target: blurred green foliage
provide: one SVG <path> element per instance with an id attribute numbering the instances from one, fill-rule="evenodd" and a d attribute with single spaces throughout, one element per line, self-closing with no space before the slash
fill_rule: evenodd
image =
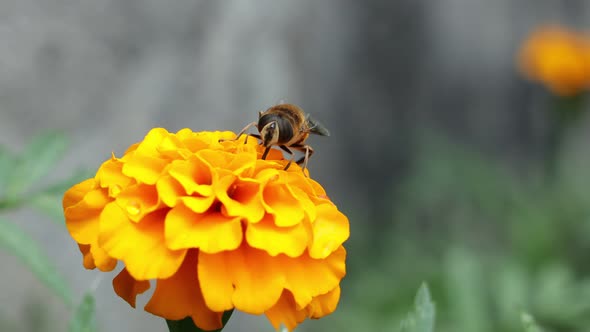
<path id="1" fill-rule="evenodd" d="M 590 265 L 586 262 L 590 249 L 590 157 L 576 153 L 562 153 L 554 174 L 547 174 L 543 161 L 516 165 L 505 164 L 468 148 L 465 144 L 453 143 L 440 137 L 426 135 L 416 148 L 416 159 L 402 185 L 392 192 L 392 210 L 384 213 L 378 237 L 355 236 L 355 228 L 363 228 L 362 221 L 351 218 L 353 231 L 349 246 L 374 248 L 370 255 L 359 256 L 349 249 L 348 272 L 343 285 L 342 300 L 337 312 L 317 325 L 308 325 L 308 330 L 328 330 L 330 326 L 337 326 L 336 330 L 392 331 L 391 326 L 403 316 L 416 288 L 424 281 L 428 282 L 438 309 L 436 332 L 507 332 L 528 331 L 581 332 L 590 330 Z"/>
<path id="2" fill-rule="evenodd" d="M 55 180 L 52 172 L 67 150 L 67 140 L 64 135 L 57 133 L 48 133 L 33 138 L 20 154 L 0 146 L 0 249 L 16 257 L 25 266 L 63 302 L 64 306 L 72 310 L 73 316 L 70 326 L 69 332 L 89 332 L 96 331 L 96 324 L 94 316 L 94 301 L 92 295 L 88 294 L 84 297 L 79 305 L 75 305 L 75 300 L 69 285 L 34 239 L 25 233 L 17 223 L 10 220 L 7 212 L 20 209 L 33 209 L 53 220 L 65 230 L 61 200 L 65 191 L 74 184 L 89 176 L 81 171 L 63 180 Z M 24 331 L 31 332 L 52 330 L 50 320 L 45 314 L 46 310 L 42 307 L 42 303 L 30 303 L 25 310 L 27 322 L 16 322 L 0 311 L 0 331 Z"/>

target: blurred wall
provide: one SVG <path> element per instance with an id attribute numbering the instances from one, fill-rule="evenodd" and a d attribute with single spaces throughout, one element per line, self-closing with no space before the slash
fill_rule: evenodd
<path id="1" fill-rule="evenodd" d="M 19 150 L 33 134 L 55 129 L 66 131 L 73 140 L 71 152 L 54 174 L 59 179 L 80 166 L 94 169 L 114 151 L 120 155 L 128 145 L 141 139 L 151 127 L 162 126 L 173 131 L 189 126 L 195 130 L 238 130 L 255 118 L 257 112 L 283 99 L 300 105 L 329 128 L 333 137 L 314 137 L 309 140 L 317 152 L 309 163 L 313 176 L 323 183 L 331 197 L 352 217 L 353 236 L 356 225 L 390 222 L 384 215 L 390 201 L 385 199 L 411 164 L 411 152 L 423 126 L 436 126 L 487 151 L 509 158 L 523 153 L 534 159 L 544 128 L 531 122 L 537 90 L 517 76 L 513 60 L 520 41 L 534 25 L 551 21 L 567 21 L 589 29 L 590 2 L 583 0 L 544 0 L 332 1 L 227 1 L 51 0 L 0 0 L 0 143 Z M 18 211 L 13 217 L 41 242 L 81 295 L 100 274 L 82 269 L 80 256 L 68 235 L 39 216 Z M 104 276 L 98 287 L 98 310 L 102 331 L 156 331 L 161 321 L 141 311 L 134 311 L 111 293 L 110 277 Z M 0 256 L 1 261 L 15 267 L 1 287 L 3 307 L 15 312 L 26 305 L 15 300 L 44 291 L 12 257 Z M 268 328 L 264 319 L 240 318 L 232 320 L 230 332 Z M 68 317 L 64 309 L 57 314 Z"/>

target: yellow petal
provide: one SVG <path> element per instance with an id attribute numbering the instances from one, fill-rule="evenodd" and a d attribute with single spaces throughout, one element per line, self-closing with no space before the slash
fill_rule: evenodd
<path id="1" fill-rule="evenodd" d="M 127 302 L 128 302 L 131 307 L 136 308 L 136 298 L 138 294 L 142 294 L 150 288 L 150 281 L 137 281 L 128 273 L 127 269 L 124 268 L 113 280 L 112 282 L 115 293 Z"/>
<path id="2" fill-rule="evenodd" d="M 157 150 L 160 156 L 166 159 L 174 160 L 179 159 L 184 159 L 184 157 L 187 153 L 182 150 L 185 150 L 184 145 L 179 138 L 174 135 L 166 135 L 158 145 Z"/>
<path id="3" fill-rule="evenodd" d="M 229 190 L 224 190 L 220 189 L 216 190 L 219 201 L 223 204 L 222 211 L 229 216 L 239 216 L 246 219 L 250 223 L 254 223 L 260 221 L 264 215 L 265 211 L 262 202 L 262 196 L 261 183 L 254 180 L 242 179 L 233 183 L 233 185 L 229 186 Z M 233 177 L 225 177 L 219 181 L 233 181 Z"/>
<path id="4" fill-rule="evenodd" d="M 107 252 L 102 248 L 98 244 L 98 238 L 91 244 L 90 248 L 90 252 L 93 258 L 94 264 L 97 268 L 103 272 L 107 272 L 111 271 L 115 268 L 117 264 L 117 260 L 109 256 Z"/>
<path id="5" fill-rule="evenodd" d="M 252 152 L 252 153 L 245 152 L 239 153 L 235 153 L 217 150 L 205 149 L 198 152 L 197 154 L 202 160 L 207 162 L 213 168 L 218 168 L 227 170 L 237 175 L 251 175 L 256 165 L 256 154 Z"/>
<path id="6" fill-rule="evenodd" d="M 176 134 L 190 151 L 195 152 L 202 150 L 202 149 L 227 150 L 227 145 L 234 146 L 238 143 L 234 141 L 219 142 L 219 140 L 225 140 L 232 139 L 236 136 L 233 132 L 227 131 L 222 132 L 218 131 L 212 132 L 193 132 L 189 129 L 185 130 L 183 129 Z"/>
<path id="7" fill-rule="evenodd" d="M 291 258 L 281 255 L 276 257 L 278 262 L 275 264 L 281 266 L 281 270 L 285 277 L 287 282 L 285 288 L 291 291 L 299 308 L 303 308 L 309 304 L 314 297 L 328 292 L 334 289 L 345 275 L 345 262 L 346 252 L 342 246 L 326 258 L 321 260 L 314 259 L 305 254 L 297 258 Z"/>
<path id="8" fill-rule="evenodd" d="M 189 248 L 198 248 L 202 251 L 208 253 L 215 253 L 226 250 L 233 250 L 240 246 L 242 239 L 242 226 L 239 218 L 233 218 L 224 216 L 218 212 L 214 212 L 196 213 L 180 203 L 167 214 L 165 222 L 165 232 L 168 248 L 175 250 Z"/>
<path id="9" fill-rule="evenodd" d="M 268 184 L 263 191 L 263 204 L 267 212 L 273 215 L 274 217 L 275 224 L 280 227 L 288 227 L 293 226 L 301 222 L 304 218 L 305 212 L 301 203 L 288 189 L 286 185 L 282 184 Z"/>
<path id="10" fill-rule="evenodd" d="M 270 215 L 266 215 L 259 223 L 252 224 L 248 224 L 246 230 L 246 239 L 249 245 L 252 247 L 266 251 L 270 256 L 275 256 L 279 254 L 284 254 L 291 257 L 296 257 L 301 255 L 311 241 L 312 236 L 311 231 L 306 228 L 303 223 L 290 227 L 279 227 L 275 225 Z"/>
<path id="11" fill-rule="evenodd" d="M 89 244 L 96 240 L 99 225 L 98 218 L 102 209 L 110 201 L 105 189 L 98 188 L 91 190 L 84 195 L 82 199 L 66 208 L 64 212 L 66 226 L 72 238 L 81 244 Z M 67 198 L 69 204 L 74 203 L 74 200 L 79 198 L 83 191 L 73 188 L 65 194 L 64 202 Z M 89 185 L 86 182 L 85 186 Z"/>
<path id="12" fill-rule="evenodd" d="M 131 184 L 134 180 L 122 174 L 123 162 L 112 155 L 111 159 L 103 163 L 98 170 L 96 175 L 96 179 L 102 188 L 108 188 L 110 197 L 114 198 L 120 193 L 121 189 Z"/>
<path id="13" fill-rule="evenodd" d="M 180 197 L 186 195 L 186 192 L 182 186 L 174 179 L 169 175 L 165 175 L 160 178 L 156 184 L 157 193 L 161 200 L 164 204 L 170 207 L 174 207 L 177 203 Z"/>
<path id="14" fill-rule="evenodd" d="M 203 139 L 202 135 L 197 135 L 189 129 L 183 129 L 176 134 L 186 148 L 193 153 L 201 150 L 210 147 L 210 139 Z"/>
<path id="15" fill-rule="evenodd" d="M 116 266 L 117 260 L 112 258 L 107 255 L 105 251 L 101 249 L 95 241 L 94 243 L 90 244 L 78 244 L 80 251 L 83 255 L 83 266 L 87 269 L 94 269 L 98 267 L 101 271 L 105 272 L 112 271 Z"/>
<path id="16" fill-rule="evenodd" d="M 322 259 L 328 256 L 342 245 L 342 244 L 350 235 L 348 218 L 343 214 L 332 204 L 322 204 L 317 207 L 317 219 L 312 223 L 313 231 L 313 241 L 309 248 L 309 255 L 313 258 L 318 259 Z"/>
<path id="17" fill-rule="evenodd" d="M 136 184 L 126 188 L 117 196 L 116 201 L 119 206 L 125 211 L 129 219 L 135 222 L 139 222 L 146 215 L 156 210 L 162 206 L 159 199 L 158 193 L 155 186 L 151 186 L 143 184 Z"/>
<path id="18" fill-rule="evenodd" d="M 87 269 L 94 269 L 97 267 L 94 263 L 94 259 L 90 251 L 90 245 L 88 244 L 78 244 L 79 249 L 83 256 L 83 266 Z"/>
<path id="19" fill-rule="evenodd" d="M 87 193 L 93 189 L 95 189 L 97 185 L 94 179 L 90 178 L 83 181 L 73 186 L 66 191 L 63 198 L 62 205 L 64 209 L 66 209 L 71 206 L 78 204 L 84 197 Z"/>
<path id="20" fill-rule="evenodd" d="M 153 128 L 148 132 L 143 140 L 138 145 L 135 150 L 135 152 L 142 155 L 155 156 L 160 156 L 158 149 L 164 139 L 171 135 L 166 129 L 162 128 Z"/>
<path id="21" fill-rule="evenodd" d="M 310 178 L 305 176 L 302 172 L 287 172 L 284 176 L 289 187 L 294 188 L 298 188 L 304 191 L 312 202 L 317 205 L 329 202 L 329 199 L 323 187 L 318 183 L 314 180 Z M 311 217 L 312 221 L 315 218 Z"/>
<path id="22" fill-rule="evenodd" d="M 167 279 L 159 279 L 157 283 L 156 289 L 152 297 L 145 307 L 146 311 L 164 318 L 174 320 L 181 320 L 188 316 L 191 316 L 196 326 L 203 330 L 216 330 L 222 327 L 222 319 L 223 312 L 215 312 L 211 310 L 206 306 L 201 292 L 197 275 L 197 259 L 198 255 L 195 251 L 191 251 L 187 255 L 185 260 L 177 272 L 171 277 Z"/>
<path id="23" fill-rule="evenodd" d="M 159 210 L 147 215 L 139 223 L 135 223 L 128 219 L 127 215 L 116 203 L 109 203 L 102 212 L 100 218 L 100 225 L 99 244 L 110 256 L 123 261 L 130 274 L 137 280 L 144 280 L 170 277 L 175 273 L 182 262 L 187 250 L 171 250 L 166 247 L 164 236 L 164 220 L 167 210 Z"/>
<path id="24" fill-rule="evenodd" d="M 316 206 L 306 193 L 301 189 L 297 187 L 291 186 L 287 186 L 288 189 L 293 197 L 298 201 L 306 216 L 312 221 L 316 219 Z"/>
<path id="25" fill-rule="evenodd" d="M 261 314 L 274 305 L 281 295 L 284 284 L 284 277 L 281 271 L 282 266 L 275 263 L 272 257 L 265 252 L 242 245 L 239 249 L 232 251 L 226 251 L 215 254 L 199 253 L 198 275 L 205 302 L 212 311 L 225 311 L 234 307 L 244 312 L 252 314 Z"/>
<path id="26" fill-rule="evenodd" d="M 200 196 L 186 196 L 180 198 L 180 201 L 187 207 L 196 213 L 203 213 L 210 209 L 215 200 L 215 196 L 202 197 Z"/>
<path id="27" fill-rule="evenodd" d="M 135 179 L 138 183 L 144 183 L 150 185 L 154 185 L 160 177 L 169 163 L 168 160 L 148 155 L 142 155 L 136 151 L 128 156 L 122 169 L 123 174 L 128 177 Z"/>
<path id="28" fill-rule="evenodd" d="M 323 317 L 330 314 L 336 310 L 340 298 L 340 294 L 341 290 L 339 285 L 336 288 L 329 292 L 315 297 L 311 302 L 306 308 L 307 313 L 309 317 L 315 319 Z"/>
<path id="29" fill-rule="evenodd" d="M 278 331 L 283 324 L 289 331 L 293 331 L 297 326 L 300 323 L 306 318 L 306 312 L 303 310 L 297 310 L 293 295 L 288 291 L 284 291 L 279 300 L 275 305 L 265 312 L 267 317 L 275 329 Z"/>
<path id="30" fill-rule="evenodd" d="M 207 163 L 196 157 L 193 157 L 188 160 L 178 160 L 173 162 L 168 172 L 174 179 L 178 181 L 188 195 L 196 193 L 202 196 L 211 196 L 213 193 L 212 186 L 213 176 L 211 168 Z"/>

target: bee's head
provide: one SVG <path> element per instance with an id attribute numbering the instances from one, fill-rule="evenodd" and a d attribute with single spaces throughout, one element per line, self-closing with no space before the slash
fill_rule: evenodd
<path id="1" fill-rule="evenodd" d="M 260 129 L 261 143 L 264 147 L 268 147 L 277 144 L 279 141 L 279 127 L 277 121 L 270 121 L 262 126 Z"/>

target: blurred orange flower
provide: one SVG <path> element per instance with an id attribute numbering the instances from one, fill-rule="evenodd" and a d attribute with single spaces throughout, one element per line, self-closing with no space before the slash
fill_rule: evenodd
<path id="1" fill-rule="evenodd" d="M 547 26 L 534 30 L 522 47 L 518 59 L 520 69 L 530 79 L 542 82 L 555 94 L 563 96 L 570 96 L 590 88 L 590 37 L 577 32 L 570 31 L 560 26 Z"/>
<path id="2" fill-rule="evenodd" d="M 283 323 L 290 331 L 306 318 L 319 318 L 335 311 L 340 295 L 340 281 L 345 275 L 345 250 L 342 244 L 349 236 L 349 221 L 329 199 L 321 185 L 304 175 L 300 167 L 292 165 L 287 172 L 283 170 L 286 163 L 281 153 L 273 150 L 266 160 L 261 160 L 262 149 L 255 140 L 219 141 L 236 137 L 233 132 L 194 132 L 184 129 L 174 134 L 158 127 L 150 131 L 142 142 L 132 145 L 120 159 L 113 156 L 98 169 L 96 176 L 72 187 L 64 195 L 63 204 L 67 228 L 83 254 L 83 264 L 87 269 L 113 270 L 119 260 L 125 267 L 113 280 L 114 291 L 134 308 L 137 295 L 149 289 L 151 279 L 156 280 L 155 291 L 144 310 L 172 321 L 190 316 L 198 327 L 205 330 L 220 329 L 223 313 L 234 308 L 250 314 L 265 314 L 276 329 Z"/>

